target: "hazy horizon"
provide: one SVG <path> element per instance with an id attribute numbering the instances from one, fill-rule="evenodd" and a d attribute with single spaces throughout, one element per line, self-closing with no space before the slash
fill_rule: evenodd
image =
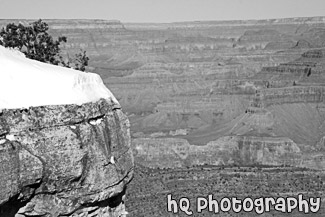
<path id="1" fill-rule="evenodd" d="M 54 1 L 44 0 L 0 0 L 1 5 L 0 12 L 0 19 L 90 19 L 113 20 L 119 20 L 125 23 L 160 23 L 202 21 L 213 21 L 218 20 L 222 21 L 231 20 L 252 20 L 285 18 L 306 17 L 314 17 L 325 16 L 323 9 L 325 8 L 325 1 L 321 0 L 203 0 L 166 0 L 162 1 L 154 0 L 103 0 L 83 1 L 71 0 L 67 1 L 61 0 Z"/>

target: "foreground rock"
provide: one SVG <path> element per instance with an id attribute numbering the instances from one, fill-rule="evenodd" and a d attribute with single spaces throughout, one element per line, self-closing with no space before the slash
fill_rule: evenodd
<path id="1" fill-rule="evenodd" d="M 80 106 L 69 105 L 33 107 L 23 110 L 17 109 L 3 110 L 0 117 L 1 126 L 0 155 L 0 210 L 1 216 L 12 216 L 16 213 L 31 216 L 82 216 L 82 214 L 96 213 L 100 216 L 120 216 L 124 211 L 123 197 L 127 183 L 131 180 L 133 173 L 133 160 L 130 148 L 129 123 L 127 118 L 121 111 L 119 106 L 106 100 L 101 100 L 95 103 L 88 103 Z"/>
<path id="2" fill-rule="evenodd" d="M 125 215 L 124 198 L 126 187 L 133 175 L 133 158 L 130 145 L 129 121 L 122 111 L 120 105 L 112 94 L 105 86 L 98 75 L 51 65 L 28 59 L 18 51 L 10 50 L 0 46 L 0 193 L 0 217 L 23 216 L 42 216 L 46 217 L 67 216 L 104 216 L 109 217 Z"/>

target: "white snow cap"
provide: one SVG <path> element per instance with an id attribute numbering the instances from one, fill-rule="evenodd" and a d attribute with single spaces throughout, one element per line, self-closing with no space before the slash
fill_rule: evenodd
<path id="1" fill-rule="evenodd" d="M 0 45 L 0 109 L 6 108 L 8 109 L 27 108 L 31 106 L 53 105 L 72 104 L 76 104 L 80 105 L 84 103 L 95 102 L 102 98 L 112 100 L 118 104 L 118 102 L 111 92 L 107 89 L 99 75 L 92 73 L 87 73 L 59 66 L 44 63 L 26 58 L 23 53 L 13 49 L 8 49 Z"/>

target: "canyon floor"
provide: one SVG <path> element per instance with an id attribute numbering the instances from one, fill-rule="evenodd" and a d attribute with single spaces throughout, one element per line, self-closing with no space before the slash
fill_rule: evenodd
<path id="1" fill-rule="evenodd" d="M 320 197 L 324 202 L 325 170 L 325 17 L 262 20 L 192 22 L 163 24 L 123 23 L 116 21 L 88 20 L 45 20 L 51 28 L 51 33 L 56 36 L 66 35 L 69 41 L 62 48 L 64 53 L 75 53 L 82 49 L 86 50 L 90 60 L 89 71 L 97 73 L 101 76 L 105 84 L 117 98 L 131 123 L 132 146 L 135 159 L 135 176 L 127 190 L 126 207 L 131 216 L 185 216 L 184 212 L 178 215 L 167 212 L 167 195 L 172 193 L 175 198 L 187 197 L 194 200 L 198 195 L 205 196 L 212 192 L 217 198 L 236 196 L 240 198 L 249 197 L 264 197 L 297 196 L 300 192 L 306 197 Z M 294 212 L 290 214 L 272 210 L 262 216 L 303 216 L 304 213 Z M 216 216 L 253 216 L 259 214 L 243 212 L 239 213 L 227 212 Z M 319 211 L 310 216 L 324 216 L 324 204 Z M 193 216 L 214 216 L 208 212 L 204 212 Z M 11 21 L 0 20 L 0 26 Z"/>

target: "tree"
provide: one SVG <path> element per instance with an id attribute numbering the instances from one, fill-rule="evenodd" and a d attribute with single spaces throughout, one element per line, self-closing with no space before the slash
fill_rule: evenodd
<path id="1" fill-rule="evenodd" d="M 60 44 L 63 42 L 67 42 L 67 38 L 64 36 L 60 36 L 56 41 L 48 32 L 49 28 L 48 24 L 39 19 L 39 20 L 28 25 L 30 26 L 25 26 L 20 23 L 18 25 L 11 23 L 1 29 L 0 34 L 0 45 L 7 47 L 16 48 L 23 52 L 27 58 L 37 60 L 42 62 L 54 64 L 76 69 L 77 70 L 84 71 L 88 65 L 89 58 L 87 57 L 86 52 L 81 50 L 81 53 L 75 55 L 74 59 L 69 58 L 66 62 L 63 57 L 60 53 Z"/>

